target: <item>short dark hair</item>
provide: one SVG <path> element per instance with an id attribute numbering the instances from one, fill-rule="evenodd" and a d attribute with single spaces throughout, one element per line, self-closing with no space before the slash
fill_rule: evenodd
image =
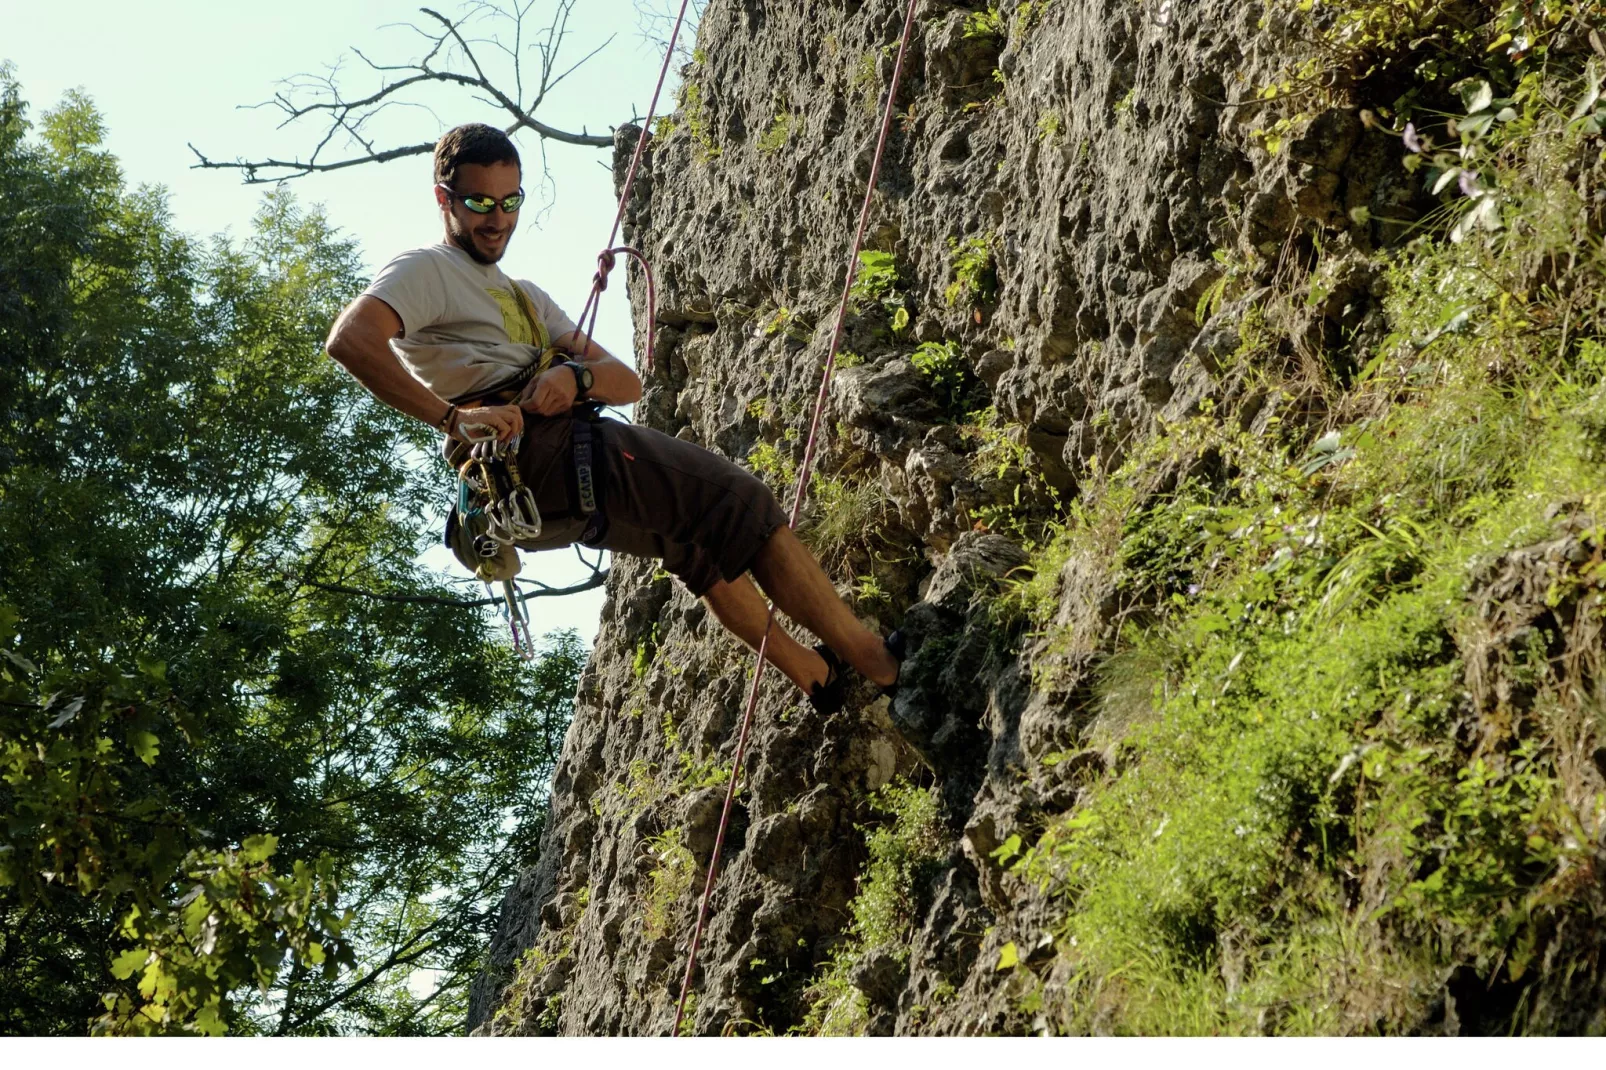
<path id="1" fill-rule="evenodd" d="M 455 185 L 459 165 L 488 165 L 509 161 L 521 166 L 519 155 L 511 139 L 500 129 L 481 123 L 470 123 L 454 127 L 441 136 L 434 150 L 434 181 L 449 186 Z"/>

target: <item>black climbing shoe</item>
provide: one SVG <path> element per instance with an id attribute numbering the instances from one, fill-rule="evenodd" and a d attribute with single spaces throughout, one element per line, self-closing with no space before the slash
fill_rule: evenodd
<path id="1" fill-rule="evenodd" d="M 901 682 L 901 668 L 906 656 L 906 638 L 900 630 L 895 630 L 884 639 L 884 645 L 899 664 L 899 676 L 891 685 L 881 688 L 882 693 L 890 698 L 895 697 Z"/>
<path id="2" fill-rule="evenodd" d="M 814 684 L 808 700 L 817 712 L 829 716 L 841 710 L 844 704 L 846 688 L 846 667 L 828 646 L 821 644 L 814 647 L 815 652 L 821 656 L 827 667 L 827 675 L 824 682 Z"/>

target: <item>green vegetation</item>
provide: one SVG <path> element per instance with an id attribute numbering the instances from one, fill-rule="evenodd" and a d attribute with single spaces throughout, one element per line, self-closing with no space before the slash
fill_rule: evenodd
<path id="1" fill-rule="evenodd" d="M 835 572 L 866 547 L 882 526 L 888 509 L 884 494 L 877 484 L 864 478 L 816 471 L 811 472 L 806 516 L 798 532 L 829 572 Z M 748 466 L 788 502 L 797 484 L 797 468 L 792 453 L 801 436 L 796 428 L 788 426 L 780 443 L 759 440 L 748 453 Z"/>
<path id="2" fill-rule="evenodd" d="M 992 248 L 993 236 L 988 233 L 960 241 L 954 237 L 949 237 L 950 259 L 953 280 L 945 290 L 944 299 L 949 307 L 978 305 L 992 303 L 996 298 L 997 281 Z"/>
<path id="3" fill-rule="evenodd" d="M 962 33 L 965 38 L 977 39 L 982 38 L 1001 38 L 1004 33 L 1003 19 L 997 7 L 993 6 L 985 9 L 971 12 L 965 17 Z"/>
<path id="4" fill-rule="evenodd" d="M 956 341 L 921 343 L 910 357 L 913 366 L 928 378 L 948 413 L 957 413 L 963 408 L 963 398 L 970 381 L 969 369 Z"/>
<path id="5" fill-rule="evenodd" d="M 704 92 L 699 83 L 688 81 L 681 90 L 679 113 L 696 149 L 695 155 L 698 161 L 705 164 L 722 155 L 723 147 L 718 145 L 714 138 L 705 109 Z"/>
<path id="6" fill-rule="evenodd" d="M 1011 36 L 1018 36 L 1030 33 L 1037 26 L 1048 9 L 1053 6 L 1056 0 L 1024 0 L 1016 9 L 1011 29 Z"/>
<path id="7" fill-rule="evenodd" d="M 1031 554 L 1056 539 L 1063 528 L 1056 518 L 1061 512 L 1059 494 L 1049 483 L 1038 465 L 1033 463 L 1025 443 L 1025 429 L 1017 424 L 1005 424 L 994 407 L 972 412 L 959 430 L 973 450 L 968 457 L 970 468 L 979 478 L 995 480 L 1011 488 L 1011 499 L 1006 503 L 981 506 L 973 512 L 973 518 L 991 530 L 1005 533 L 1016 539 Z"/>
<path id="8" fill-rule="evenodd" d="M 1237 296 L 1249 275 L 1253 265 L 1229 250 L 1218 249 L 1213 251 L 1212 257 L 1222 270 L 1220 275 L 1202 294 L 1195 308 L 1195 323 L 1202 325 L 1215 315 L 1229 296 Z"/>
<path id="9" fill-rule="evenodd" d="M 671 714 L 666 711 L 660 723 L 666 753 L 679 764 L 680 770 L 677 781 L 673 786 L 673 794 L 680 795 L 705 787 L 725 785 L 730 779 L 730 766 L 721 759 L 716 750 L 699 759 L 692 749 L 684 746 Z"/>
<path id="10" fill-rule="evenodd" d="M 540 979 L 549 969 L 572 956 L 577 929 L 588 911 L 591 894 L 590 885 L 584 885 L 575 893 L 573 915 L 556 935 L 557 949 L 550 952 L 544 944 L 533 945 L 523 953 L 515 965 L 512 979 L 503 990 L 500 1003 L 492 1016 L 499 1025 L 510 1027 L 519 1023 L 533 1021 L 537 1035 L 555 1035 L 564 994 L 561 990 L 543 1000 L 540 1010 L 536 1012 L 536 986 Z"/>
<path id="11" fill-rule="evenodd" d="M 773 155 L 785 146 L 800 118 L 789 112 L 783 112 L 776 115 L 771 126 L 758 140 L 757 147 L 762 155 Z"/>
<path id="12" fill-rule="evenodd" d="M 643 636 L 636 646 L 632 660 L 632 673 L 637 681 L 642 680 L 651 668 L 657 656 L 660 640 L 658 624 L 654 624 L 647 635 Z"/>
<path id="13" fill-rule="evenodd" d="M 776 444 L 761 440 L 753 446 L 749 453 L 747 460 L 750 469 L 765 480 L 778 493 L 785 492 L 796 485 L 797 477 L 796 465 L 787 452 L 783 452 Z"/>
<path id="14" fill-rule="evenodd" d="M 855 65 L 849 81 L 850 92 L 857 98 L 860 109 L 867 114 L 872 115 L 876 114 L 878 99 L 877 53 L 872 50 L 861 55 Z"/>
<path id="15" fill-rule="evenodd" d="M 693 887 L 697 876 L 694 856 L 682 843 L 681 832 L 677 827 L 647 841 L 644 848 L 654 864 L 647 877 L 647 885 L 641 899 L 643 928 L 647 938 L 655 940 L 673 934 L 678 920 L 675 911 L 680 901 Z"/>
<path id="16" fill-rule="evenodd" d="M 811 1008 L 799 1031 L 813 1035 L 862 1035 L 868 1020 L 863 996 L 851 982 L 854 966 L 868 955 L 882 954 L 907 963 L 909 938 L 920 907 L 923 890 L 946 853 L 938 819 L 938 793 L 898 782 L 882 787 L 871 800 L 873 809 L 891 820 L 867 832 L 866 843 L 869 856 L 850 910 L 852 917 L 845 940 L 835 949 L 806 995 Z"/>
<path id="17" fill-rule="evenodd" d="M 895 337 L 906 330 L 910 321 L 910 305 L 908 296 L 900 289 L 894 254 L 866 249 L 858 254 L 860 265 L 850 289 L 850 299 L 856 314 L 865 303 L 872 303 L 881 307 L 888 317 L 890 328 Z"/>
<path id="18" fill-rule="evenodd" d="M 778 306 L 771 312 L 766 309 L 754 313 L 761 322 L 759 330 L 762 336 L 768 338 L 780 334 L 791 341 L 799 343 L 806 343 L 811 340 L 815 325 L 808 322 L 803 313 L 797 310 L 783 306 Z"/>
<path id="19" fill-rule="evenodd" d="M 1062 127 L 1063 119 L 1059 110 L 1050 108 L 1044 111 L 1040 116 L 1037 123 L 1038 141 L 1050 144 L 1057 144 L 1062 138 Z"/>
<path id="20" fill-rule="evenodd" d="M 1292 342 L 1332 290 L 1321 248 L 1281 251 L 1276 286 L 1242 319 L 1231 388 L 1127 451 L 1113 472 L 1095 466 L 1004 606 L 1044 640 L 1035 668 L 1041 680 L 1096 643 L 1082 622 L 1066 625 L 1058 577 L 1065 563 L 1112 581 L 1120 622 L 1081 715 L 1089 726 L 1081 742 L 1110 758 L 1106 771 L 1080 774 L 1088 793 L 1075 809 L 1018 833 L 997 857 L 1020 892 L 1042 896 L 1057 909 L 1056 956 L 1031 966 L 1006 953 L 999 965 L 1023 994 L 1019 1009 L 1059 1030 L 1146 1033 L 1387 1033 L 1426 1030 L 1451 1007 L 1462 1031 L 1600 1031 L 1595 926 L 1606 901 L 1594 869 L 1606 811 L 1593 763 L 1606 733 L 1601 633 L 1606 601 L 1606 264 L 1597 190 L 1606 154 L 1600 131 L 1598 59 L 1553 47 L 1600 5 L 1490 5 L 1491 20 L 1472 31 L 1420 4 L 1342 3 L 1323 48 L 1361 72 L 1397 71 L 1408 50 L 1416 86 L 1387 106 L 1425 193 L 1439 201 L 1403 246 L 1381 256 L 1384 328 L 1364 346 L 1301 350 Z M 1226 278 L 1199 303 L 1202 320 L 1248 290 L 1261 266 L 1222 254 Z M 1296 89 L 1316 100 L 1320 78 Z"/>
<path id="21" fill-rule="evenodd" d="M 269 194 L 236 239 L 199 240 L 177 232 L 160 190 L 128 188 L 91 102 L 73 93 L 34 126 L 8 69 L 0 75 L 0 545 L 0 734 L 0 1033 L 456 1034 L 489 937 L 484 924 L 508 872 L 531 862 L 544 820 L 543 791 L 568 721 L 583 651 L 573 634 L 550 636 L 541 661 L 519 662 L 495 617 L 453 604 L 459 592 L 414 561 L 438 536 L 434 521 L 445 479 L 429 429 L 378 404 L 321 351 L 328 324 L 365 285 L 356 247 L 281 190 Z M 416 995 L 413 970 L 431 970 L 440 987 Z"/>
<path id="22" fill-rule="evenodd" d="M 884 490 L 877 482 L 868 479 L 838 476 L 826 477 L 816 473 L 811 482 L 808 522 L 799 534 L 829 572 L 835 573 L 837 565 L 844 561 L 852 550 L 863 545 L 868 537 L 882 527 L 887 513 L 888 504 Z"/>

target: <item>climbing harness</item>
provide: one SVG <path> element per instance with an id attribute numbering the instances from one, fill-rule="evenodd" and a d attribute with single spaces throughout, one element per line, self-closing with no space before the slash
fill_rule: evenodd
<path id="1" fill-rule="evenodd" d="M 789 523 L 795 531 L 804 504 L 822 416 L 844 328 L 852 288 L 889 131 L 919 0 L 909 0 L 902 35 L 883 111 L 880 133 L 870 170 L 856 233 L 848 259 L 840 303 L 802 461 L 798 469 Z M 747 741 L 756 707 L 776 610 L 771 604 L 758 653 L 721 817 L 712 852 L 682 984 L 672 1035 L 679 1036 L 692 980 L 735 794 L 740 780 Z"/>
<path id="2" fill-rule="evenodd" d="M 576 414 L 571 437 L 572 469 L 575 480 L 573 500 L 576 504 L 576 512 L 588 520 L 578 540 L 584 545 L 595 546 L 606 536 L 608 524 L 606 514 L 602 507 L 603 485 L 605 478 L 604 454 L 601 445 L 603 421 L 597 408 L 593 405 Z"/>
<path id="3" fill-rule="evenodd" d="M 448 515 L 445 540 L 463 564 L 489 585 L 499 580 L 515 648 L 526 661 L 535 657 L 528 616 L 512 580 L 521 568 L 516 543 L 538 539 L 542 521 L 532 493 L 521 482 L 516 461 L 518 438 L 504 446 L 485 425 L 460 425 L 460 432 L 472 442 L 469 457 L 459 465 L 456 507 Z M 619 253 L 634 258 L 644 271 L 648 294 L 646 367 L 650 372 L 656 340 L 656 286 L 650 262 L 641 252 L 629 246 L 615 245 L 690 0 L 683 0 L 620 196 L 618 210 L 578 323 L 584 329 L 585 345 L 581 357 L 589 356 L 602 294 Z M 588 519 L 579 541 L 594 546 L 604 538 L 609 524 L 601 506 L 603 473 L 598 406 L 590 406 L 575 415 L 572 451 L 577 511 Z M 530 378 L 551 366 L 550 338 L 521 286 L 512 282 L 513 298 L 530 326 L 535 344 L 543 355 L 511 385 L 515 393 Z M 476 391 L 477 396 L 507 392 L 505 386 L 499 391 Z"/>

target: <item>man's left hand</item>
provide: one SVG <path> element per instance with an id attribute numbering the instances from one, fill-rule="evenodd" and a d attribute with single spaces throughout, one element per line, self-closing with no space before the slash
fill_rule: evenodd
<path id="1" fill-rule="evenodd" d="M 574 406 L 579 391 L 573 371 L 566 366 L 560 365 L 548 370 L 526 385 L 520 397 L 520 406 L 525 410 L 545 416 L 554 416 L 570 411 Z"/>

